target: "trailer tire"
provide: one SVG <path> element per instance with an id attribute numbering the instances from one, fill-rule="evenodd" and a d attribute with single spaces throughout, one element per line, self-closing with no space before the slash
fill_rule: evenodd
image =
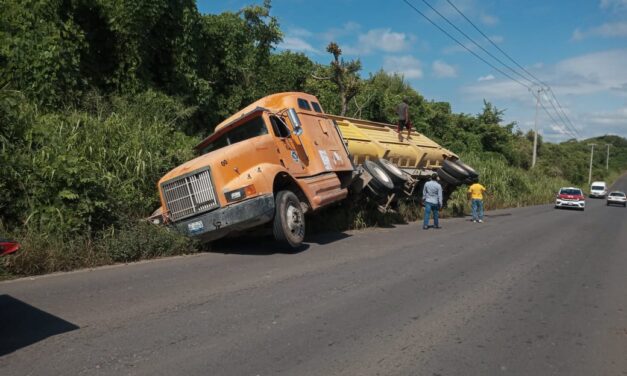
<path id="1" fill-rule="evenodd" d="M 466 164 L 460 160 L 456 160 L 454 163 L 461 167 L 467 172 L 469 177 L 473 180 L 475 180 L 478 178 L 479 174 L 470 166 Z"/>
<path id="2" fill-rule="evenodd" d="M 395 185 L 403 185 L 408 181 L 406 174 L 398 167 L 394 164 L 388 160 L 382 158 L 377 160 L 377 162 L 385 171 L 392 180 Z"/>
<path id="3" fill-rule="evenodd" d="M 450 175 L 458 180 L 463 181 L 470 177 L 470 173 L 458 164 L 451 160 L 444 160 L 442 168 Z"/>
<path id="4" fill-rule="evenodd" d="M 451 185 L 456 186 L 461 184 L 461 182 L 457 179 L 444 170 L 444 169 L 441 168 L 437 170 L 437 172 L 438 176 L 445 182 Z"/>
<path id="5" fill-rule="evenodd" d="M 394 189 L 394 184 L 392 180 L 386 171 L 376 163 L 368 160 L 365 160 L 363 164 L 364 169 L 372 176 L 372 180 L 368 183 L 373 185 L 373 187 L 379 191 L 384 192 L 390 191 Z"/>
<path id="6" fill-rule="evenodd" d="M 284 190 L 277 193 L 275 200 L 275 213 L 273 223 L 273 233 L 276 240 L 286 246 L 292 249 L 296 249 L 301 245 L 305 235 L 305 216 L 300 201 L 296 195 L 290 191 Z"/>

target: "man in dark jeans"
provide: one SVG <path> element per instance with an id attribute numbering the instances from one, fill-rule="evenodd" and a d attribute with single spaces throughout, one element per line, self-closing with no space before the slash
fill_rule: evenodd
<path id="1" fill-rule="evenodd" d="M 399 135 L 399 139 L 402 139 L 402 134 L 403 128 L 407 128 L 407 138 L 411 138 L 410 134 L 411 130 L 411 123 L 409 117 L 409 107 L 408 102 L 409 102 L 408 98 L 403 98 L 402 102 L 397 108 L 397 114 L 399 118 L 398 127 L 397 131 Z"/>
<path id="2" fill-rule="evenodd" d="M 434 228 L 440 229 L 439 222 L 439 210 L 442 206 L 442 187 L 437 181 L 437 174 L 433 173 L 430 177 L 428 182 L 426 182 L 423 188 L 422 200 L 425 208 L 424 214 L 423 229 L 428 229 L 431 212 L 433 212 L 434 224 Z"/>

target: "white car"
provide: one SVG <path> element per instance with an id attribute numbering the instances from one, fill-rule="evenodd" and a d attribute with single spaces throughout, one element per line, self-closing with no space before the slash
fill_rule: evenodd
<path id="1" fill-rule="evenodd" d="M 590 189 L 589 197 L 598 197 L 602 198 L 606 197 L 608 190 L 607 192 L 607 187 L 606 183 L 601 181 L 597 181 L 592 183 Z"/>
<path id="2" fill-rule="evenodd" d="M 572 187 L 562 187 L 559 191 L 556 197 L 555 208 L 573 208 L 578 209 L 583 211 L 585 208 L 585 198 L 583 192 L 580 188 Z"/>
<path id="3" fill-rule="evenodd" d="M 614 191 L 609 193 L 607 197 L 607 206 L 612 205 L 610 204 L 622 205 L 623 207 L 627 207 L 627 197 L 625 193 L 626 192 L 618 191 Z"/>

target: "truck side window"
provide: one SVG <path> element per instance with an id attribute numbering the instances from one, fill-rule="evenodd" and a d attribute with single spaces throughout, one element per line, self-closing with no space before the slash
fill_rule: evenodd
<path id="1" fill-rule="evenodd" d="M 315 102 L 311 102 L 313 108 L 315 112 L 321 113 L 323 112 L 319 104 L 320 103 Z"/>
<path id="2" fill-rule="evenodd" d="M 311 108 L 308 101 L 304 99 L 300 98 L 298 98 L 298 105 L 300 109 L 311 111 Z"/>
<path id="3" fill-rule="evenodd" d="M 270 120 L 272 125 L 273 131 L 276 137 L 283 138 L 289 137 L 290 133 L 290 132 L 285 123 L 281 120 L 275 116 L 270 116 Z"/>
<path id="4" fill-rule="evenodd" d="M 237 126 L 221 136 L 219 138 L 202 149 L 202 154 L 205 154 L 231 144 L 237 143 L 251 138 L 263 135 L 268 134 L 268 130 L 262 116 L 257 116 Z"/>

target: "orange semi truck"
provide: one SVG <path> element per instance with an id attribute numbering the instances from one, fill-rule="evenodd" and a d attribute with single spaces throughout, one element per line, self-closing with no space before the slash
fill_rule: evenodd
<path id="1" fill-rule="evenodd" d="M 386 160 L 385 140 L 380 143 L 359 135 L 358 129 L 376 130 L 376 125 L 354 119 L 342 118 L 325 114 L 316 97 L 305 93 L 279 93 L 262 98 L 236 113 L 218 125 L 213 133 L 196 146 L 199 156 L 173 169 L 160 179 L 158 186 L 162 206 L 151 218 L 153 222 L 167 224 L 190 236 L 208 242 L 227 235 L 270 223 L 276 240 L 292 248 L 300 247 L 305 235 L 305 214 L 338 202 L 366 187 L 377 196 L 392 197 L 403 189 L 418 184 L 424 171 L 433 171 L 444 165 L 449 172 L 439 168 L 442 177 L 455 176 L 450 188 L 476 175 L 471 168 L 454 163 L 457 157 L 446 149 L 438 148 L 440 163 L 423 164 L 426 154 L 412 166 L 399 166 Z M 349 148 L 352 144 L 359 154 L 364 145 L 368 155 L 351 155 Z M 416 138 L 424 137 L 416 133 Z"/>

